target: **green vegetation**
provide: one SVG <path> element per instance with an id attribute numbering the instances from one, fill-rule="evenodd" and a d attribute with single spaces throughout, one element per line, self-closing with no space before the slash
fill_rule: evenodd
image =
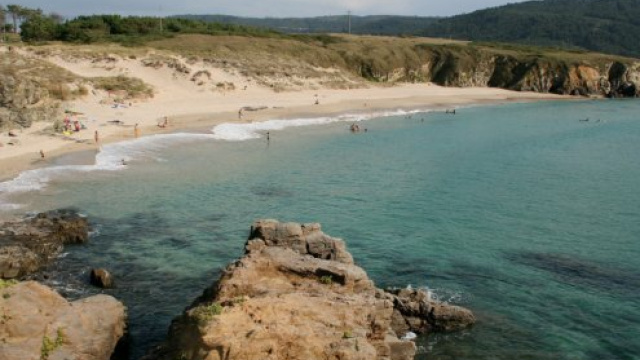
<path id="1" fill-rule="evenodd" d="M 546 0 L 542 1 L 531 1 L 482 10 L 467 14 L 443 19 L 431 24 L 417 34 L 431 36 L 471 40 L 476 41 L 509 42 L 545 46 L 580 49 L 639 57 L 640 51 L 637 40 L 640 36 L 640 2 L 636 0 Z"/>
<path id="2" fill-rule="evenodd" d="M 348 15 L 328 16 L 305 18 L 252 18 L 221 15 L 180 15 L 174 17 L 207 22 L 243 25 L 247 26 L 267 28 L 286 33 L 347 33 L 349 24 Z M 400 35 L 404 34 L 411 35 L 423 29 L 438 19 L 434 17 L 396 16 L 378 15 L 374 16 L 351 16 L 351 34 L 389 35 Z"/>
<path id="3" fill-rule="evenodd" d="M 43 337 L 40 360 L 47 360 L 53 351 L 54 351 L 63 345 L 64 341 L 64 334 L 62 328 L 58 328 L 55 341 L 51 339 L 45 334 Z"/>
<path id="4" fill-rule="evenodd" d="M 115 77 L 105 77 L 91 78 L 90 81 L 94 83 L 95 88 L 108 91 L 117 92 L 121 91 L 126 93 L 126 98 L 135 98 L 152 97 L 154 93 L 152 88 L 147 84 L 138 78 L 124 76 L 120 75 Z"/>
<path id="5" fill-rule="evenodd" d="M 8 280 L 0 279 L 0 290 L 5 289 L 16 284 L 18 284 L 18 281 L 14 280 Z"/>
<path id="6" fill-rule="evenodd" d="M 216 316 L 220 315 L 223 310 L 223 306 L 216 302 L 206 305 L 201 305 L 192 310 L 191 314 L 197 321 L 200 326 L 205 325 Z"/>
<path id="7" fill-rule="evenodd" d="M 333 277 L 330 275 L 325 275 L 327 276 L 323 276 L 319 278 L 320 283 L 327 285 L 329 285 L 333 284 Z"/>
<path id="8" fill-rule="evenodd" d="M 126 45 L 139 45 L 149 41 L 170 37 L 179 34 L 235 35 L 253 37 L 278 37 L 283 35 L 272 30 L 231 24 L 211 23 L 194 20 L 175 18 L 139 17 L 123 17 L 119 15 L 103 15 L 81 16 L 66 22 L 60 22 L 60 18 L 56 14 L 45 15 L 40 11 L 31 10 L 20 25 L 22 41 L 33 42 L 50 41 L 54 40 L 81 43 L 116 42 Z"/>

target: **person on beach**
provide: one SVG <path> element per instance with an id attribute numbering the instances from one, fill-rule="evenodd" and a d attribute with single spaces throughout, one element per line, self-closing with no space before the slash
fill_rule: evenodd
<path id="1" fill-rule="evenodd" d="M 44 151 L 41 149 L 39 153 L 40 153 L 41 159 L 44 159 L 45 157 Z"/>
<path id="2" fill-rule="evenodd" d="M 241 120 L 243 119 L 243 108 L 240 108 L 238 112 L 238 119 Z"/>
<path id="3" fill-rule="evenodd" d="M 140 136 L 140 132 L 139 127 L 137 122 L 134 127 L 134 137 L 137 138 Z"/>
<path id="4" fill-rule="evenodd" d="M 94 134 L 95 143 L 97 143 L 95 144 L 99 143 L 99 134 L 97 130 L 96 130 Z"/>

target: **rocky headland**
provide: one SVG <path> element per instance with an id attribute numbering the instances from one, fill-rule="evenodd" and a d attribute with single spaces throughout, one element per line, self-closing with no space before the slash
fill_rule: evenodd
<path id="1" fill-rule="evenodd" d="M 414 336 L 409 332 L 424 333 L 460 330 L 472 325 L 476 320 L 468 309 L 433 301 L 425 291 L 406 289 L 389 292 L 376 288 L 363 269 L 356 265 L 342 240 L 330 237 L 322 232 L 319 224 L 280 223 L 274 220 L 262 220 L 253 224 L 243 257 L 227 267 L 219 279 L 181 315 L 173 321 L 166 341 L 146 356 L 145 360 L 248 359 L 376 359 L 403 360 L 413 359 L 416 353 L 416 345 L 407 339 Z"/>

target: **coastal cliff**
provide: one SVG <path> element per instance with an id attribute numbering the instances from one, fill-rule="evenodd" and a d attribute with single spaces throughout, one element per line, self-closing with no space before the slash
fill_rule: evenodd
<path id="1" fill-rule="evenodd" d="M 317 224 L 280 223 L 274 220 L 262 220 L 253 224 L 244 256 L 227 267 L 219 280 L 208 289 L 180 316 L 173 320 L 166 342 L 146 356 L 145 360 L 248 359 L 318 359 L 407 360 L 415 358 L 416 347 L 413 342 L 400 338 L 413 336 L 409 332 L 453 331 L 466 328 L 476 321 L 468 309 L 432 301 L 425 291 L 407 289 L 388 292 L 376 288 L 363 269 L 355 265 L 342 240 L 325 235 Z"/>
<path id="2" fill-rule="evenodd" d="M 629 59 L 585 56 L 577 55 L 560 57 L 551 54 L 531 53 L 519 53 L 512 51 L 498 51 L 480 46 L 462 45 L 422 45 L 418 44 L 407 48 L 400 54 L 385 54 L 386 62 L 361 56 L 359 62 L 353 69 L 366 78 L 379 82 L 432 82 L 442 86 L 465 87 L 494 87 L 517 91 L 527 91 L 568 95 L 619 97 L 640 97 L 640 61 Z"/>

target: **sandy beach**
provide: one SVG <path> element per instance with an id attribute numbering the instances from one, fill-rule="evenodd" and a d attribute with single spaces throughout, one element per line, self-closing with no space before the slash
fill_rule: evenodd
<path id="1" fill-rule="evenodd" d="M 50 57 L 44 59 L 81 77 L 90 77 L 124 75 L 138 77 L 154 88 L 155 93 L 152 99 L 115 101 L 116 95 L 103 90 L 92 89 L 85 97 L 66 103 L 63 108 L 71 112 L 71 121 L 77 120 L 85 126 L 82 130 L 66 134 L 52 134 L 50 123 L 37 123 L 28 129 L 14 129 L 11 137 L 6 130 L 0 136 L 0 179 L 7 180 L 28 169 L 50 165 L 52 158 L 68 152 L 93 150 L 98 151 L 101 145 L 164 132 L 175 132 L 181 130 L 211 128 L 218 124 L 228 122 L 254 122 L 272 119 L 287 119 L 354 112 L 368 113 L 384 110 L 445 108 L 486 102 L 490 103 L 567 98 L 548 94 L 516 92 L 493 88 L 448 88 L 430 84 L 402 84 L 391 86 L 380 86 L 372 84 L 365 88 L 343 90 L 310 88 L 305 90 L 276 92 L 236 73 L 210 67 L 194 67 L 194 71 L 206 70 L 211 74 L 211 78 L 236 85 L 233 90 L 209 91 L 186 76 L 178 76 L 169 68 L 155 68 L 143 66 L 139 61 L 123 58 L 115 64 L 107 65 L 88 60 L 68 59 L 61 57 Z M 161 126 L 166 116 L 169 126 Z M 239 114 L 241 108 L 248 109 Z M 95 141 L 96 131 L 99 139 Z"/>

